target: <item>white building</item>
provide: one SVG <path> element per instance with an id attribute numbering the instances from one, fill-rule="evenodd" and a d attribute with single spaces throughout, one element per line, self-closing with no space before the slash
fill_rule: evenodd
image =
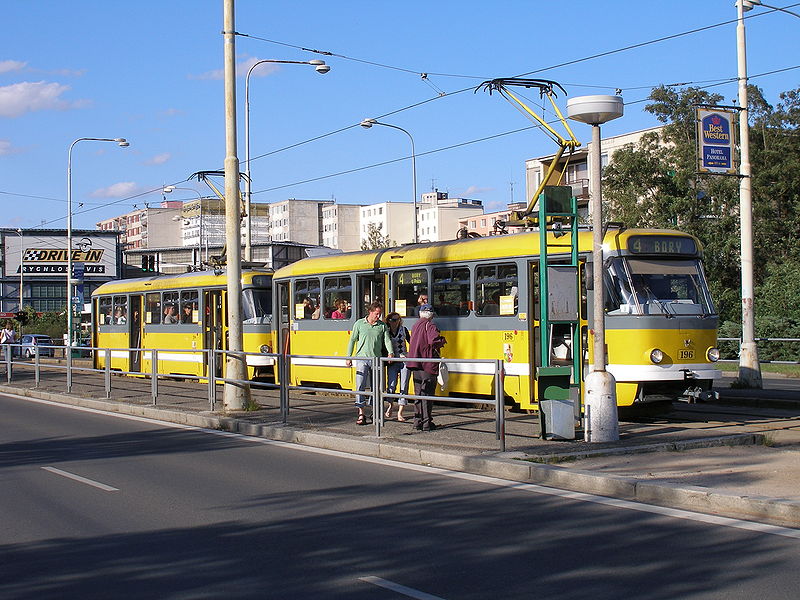
<path id="1" fill-rule="evenodd" d="M 566 154 L 562 157 L 554 172 L 551 176 L 548 184 L 557 185 L 563 171 L 564 175 L 559 185 L 570 185 L 573 189 L 573 193 L 578 200 L 578 214 L 585 218 L 589 213 L 589 199 L 591 194 L 590 183 L 591 179 L 589 155 L 592 151 L 592 142 L 585 146 L 581 146 L 570 157 Z M 601 139 L 602 148 L 601 163 L 603 169 L 612 159 L 615 152 L 627 145 L 635 144 L 647 133 L 659 131 L 664 127 L 661 126 Z M 526 203 L 531 199 L 545 175 L 556 154 L 526 160 Z"/>
<path id="2" fill-rule="evenodd" d="M 334 204 L 334 200 L 316 200 L 288 199 L 288 200 L 272 203 L 269 212 L 269 229 L 271 240 L 277 242 L 290 241 L 302 244 L 322 245 L 323 236 L 322 225 L 322 211 L 324 207 Z"/>
<path id="3" fill-rule="evenodd" d="M 433 191 L 422 195 L 422 202 L 419 207 L 419 211 L 417 223 L 419 240 L 432 242 L 456 239 L 459 230 L 462 226 L 460 221 L 466 218 L 475 217 L 484 213 L 483 202 L 479 200 L 456 198 L 449 198 L 446 192 Z"/>
<path id="4" fill-rule="evenodd" d="M 120 242 L 123 250 L 181 245 L 181 228 L 175 221 L 180 219 L 183 203 L 179 201 L 162 201 L 158 207 L 148 207 L 140 209 L 96 223 L 96 229 L 104 231 L 118 231 L 120 235 Z"/>
<path id="5" fill-rule="evenodd" d="M 362 206 L 349 204 L 334 204 L 323 206 L 322 211 L 322 245 L 332 248 L 339 249 L 345 252 L 359 250 L 361 241 L 360 230 L 360 213 Z"/>
<path id="6" fill-rule="evenodd" d="M 383 237 L 388 237 L 390 245 L 401 245 L 413 242 L 414 204 L 407 202 L 385 202 L 360 207 L 360 234 L 359 249 L 361 242 L 367 240 L 370 224 L 378 229 Z"/>

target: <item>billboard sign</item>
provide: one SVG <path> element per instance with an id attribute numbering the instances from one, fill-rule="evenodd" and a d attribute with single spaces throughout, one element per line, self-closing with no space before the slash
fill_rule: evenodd
<path id="1" fill-rule="evenodd" d="M 702 173 L 723 174 L 736 174 L 736 165 L 734 159 L 734 127 L 736 111 L 722 109 L 697 108 L 697 143 L 698 171 Z"/>
<path id="2" fill-rule="evenodd" d="M 37 234 L 27 231 L 24 236 L 13 235 L 4 235 L 4 277 L 11 277 L 19 275 L 21 270 L 25 277 L 66 275 L 68 256 L 66 246 L 67 236 L 47 233 Z M 72 259 L 74 268 L 73 277 L 77 279 L 90 279 L 94 278 L 113 279 L 119 276 L 117 261 L 116 236 L 86 234 L 73 237 Z"/>

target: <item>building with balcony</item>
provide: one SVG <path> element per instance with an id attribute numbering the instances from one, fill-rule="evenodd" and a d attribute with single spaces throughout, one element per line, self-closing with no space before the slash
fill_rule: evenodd
<path id="1" fill-rule="evenodd" d="M 422 194 L 422 201 L 418 208 L 418 218 L 416 222 L 419 240 L 432 242 L 456 239 L 459 231 L 462 227 L 461 220 L 485 214 L 482 200 L 458 198 L 450 198 L 447 192 L 436 191 Z"/>

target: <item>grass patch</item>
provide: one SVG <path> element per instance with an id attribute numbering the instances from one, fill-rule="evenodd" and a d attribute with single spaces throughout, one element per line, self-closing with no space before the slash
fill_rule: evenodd
<path id="1" fill-rule="evenodd" d="M 800 365 L 778 364 L 762 363 L 760 366 L 762 373 L 776 373 L 785 375 L 791 377 L 800 377 Z M 724 372 L 738 372 L 739 368 L 738 363 L 729 363 L 716 363 L 715 367 Z"/>
<path id="2" fill-rule="evenodd" d="M 526 462 L 529 462 L 541 464 L 555 464 L 569 462 L 575 462 L 578 458 L 575 456 L 539 456 L 535 457 L 520 459 Z"/>

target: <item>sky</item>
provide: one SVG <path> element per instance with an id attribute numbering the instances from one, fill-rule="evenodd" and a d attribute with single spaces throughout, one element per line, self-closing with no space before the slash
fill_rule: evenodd
<path id="1" fill-rule="evenodd" d="M 452 196 L 483 200 L 487 212 L 525 199 L 525 160 L 554 153 L 557 145 L 500 96 L 476 90 L 484 80 L 522 75 L 556 81 L 567 91 L 556 100 L 564 113 L 568 97 L 622 92 L 626 114 L 602 126 L 604 138 L 659 125 L 644 109 L 651 88 L 664 83 L 707 86 L 731 104 L 736 97 L 736 11 L 733 0 L 579 0 L 556 2 L 542 0 L 361 2 L 236 0 L 238 157 L 245 172 L 244 92 L 246 71 L 256 60 L 326 60 L 332 70 L 321 76 L 310 65 L 260 65 L 250 78 L 250 138 L 253 202 L 272 202 L 290 198 L 335 200 L 343 205 L 412 200 L 411 143 L 403 132 L 387 127 L 360 128 L 359 123 L 367 117 L 405 129 L 415 141 L 418 194 L 437 189 Z M 0 227 L 62 228 L 66 226 L 68 148 L 79 137 L 127 138 L 130 147 L 95 141 L 77 142 L 72 151 L 73 228 L 93 229 L 98 221 L 161 202 L 163 186 L 176 186 L 168 199 L 187 200 L 211 193 L 205 184 L 189 178 L 194 172 L 224 169 L 223 0 L 140 0 L 133 2 L 32 0 L 6 3 L 0 73 Z M 761 7 L 746 13 L 748 74 L 773 105 L 779 102 L 779 93 L 800 87 L 800 18 Z M 583 144 L 591 138 L 590 126 L 572 122 L 574 133 Z M 771 4 L 800 14 L 800 2 L 773 0 Z M 516 89 L 534 106 L 542 106 L 537 91 Z M 548 106 L 545 119 L 555 117 Z"/>

